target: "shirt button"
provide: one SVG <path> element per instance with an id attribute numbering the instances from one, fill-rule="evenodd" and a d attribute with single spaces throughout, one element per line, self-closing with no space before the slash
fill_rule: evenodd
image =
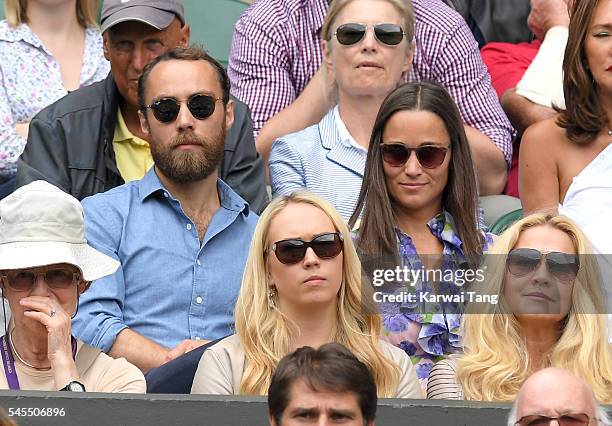
<path id="1" fill-rule="evenodd" d="M 191 224 L 187 224 L 186 226 L 187 230 L 191 230 L 192 229 L 192 225 Z"/>
<path id="2" fill-rule="evenodd" d="M 196 262 L 198 266 L 201 266 L 201 261 L 200 260 L 196 260 L 198 261 Z"/>
<path id="3" fill-rule="evenodd" d="M 202 297 L 198 296 L 196 299 L 196 303 L 198 304 L 202 304 L 203 301 Z"/>

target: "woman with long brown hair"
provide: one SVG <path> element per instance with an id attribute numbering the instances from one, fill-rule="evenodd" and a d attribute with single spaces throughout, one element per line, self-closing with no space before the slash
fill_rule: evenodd
<path id="1" fill-rule="evenodd" d="M 363 213 L 356 240 L 358 251 L 365 257 L 388 257 L 394 265 L 408 268 L 413 271 L 435 270 L 450 271 L 475 267 L 480 256 L 492 240 L 492 236 L 481 231 L 478 225 L 478 193 L 474 168 L 466 135 L 456 106 L 445 89 L 435 83 L 422 82 L 407 84 L 396 89 L 384 100 L 375 122 L 369 146 L 364 179 L 355 210 L 348 225 L 354 227 Z M 410 303 L 384 304 L 385 331 L 389 340 L 406 351 L 418 363 L 417 372 L 424 389 L 432 365 L 444 355 L 460 350 L 459 338 L 460 306 L 453 303 Z M 404 291 L 410 287 L 418 293 L 457 294 L 463 286 L 460 280 L 448 279 L 448 273 L 445 278 L 425 276 L 411 286 L 400 286 L 395 290 Z"/>
<path id="2" fill-rule="evenodd" d="M 520 193 L 524 211 L 529 212 L 544 209 L 558 211 L 574 219 L 580 226 L 600 253 L 612 254 L 612 239 L 609 232 L 601 232 L 609 229 L 608 219 L 612 211 L 612 122 L 612 37 L 610 30 L 612 23 L 612 0 L 595 0 L 591 1 L 575 1 L 570 12 L 569 36 L 563 64 L 564 76 L 563 84 L 566 107 L 555 117 L 535 124 L 526 131 L 522 139 L 520 155 Z"/>

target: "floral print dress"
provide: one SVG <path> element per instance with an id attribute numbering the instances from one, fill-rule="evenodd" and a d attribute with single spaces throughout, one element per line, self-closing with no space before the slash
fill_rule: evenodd
<path id="1" fill-rule="evenodd" d="M 465 284 L 463 279 L 457 279 L 460 275 L 453 275 L 456 270 L 463 269 L 466 261 L 462 248 L 462 243 L 455 231 L 454 220 L 448 212 L 442 212 L 428 222 L 428 226 L 433 234 L 443 243 L 442 263 L 436 269 L 444 272 L 441 280 L 435 276 L 436 285 L 430 280 L 431 276 L 427 274 L 409 285 L 394 286 L 392 292 L 410 292 L 416 295 L 414 299 L 400 303 L 383 303 L 381 308 L 383 316 L 384 330 L 384 339 L 404 350 L 410 357 L 415 366 L 422 389 L 425 392 L 430 371 L 435 363 L 448 355 L 461 351 L 461 338 L 460 334 L 461 314 L 465 303 L 453 301 L 437 302 L 419 298 L 420 294 L 431 295 L 439 294 L 452 295 L 460 295 Z M 401 266 L 413 271 L 424 271 L 424 265 L 410 237 L 396 228 Z M 493 234 L 484 233 L 483 252 L 493 243 Z"/>

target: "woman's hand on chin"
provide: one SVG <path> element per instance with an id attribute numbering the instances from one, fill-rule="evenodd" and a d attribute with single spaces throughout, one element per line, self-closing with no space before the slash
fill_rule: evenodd
<path id="1" fill-rule="evenodd" d="M 74 360 L 72 356 L 71 333 L 71 318 L 60 304 L 56 298 L 47 296 L 31 296 L 21 299 L 20 304 L 29 310 L 24 312 L 25 316 L 39 322 L 47 328 L 47 355 L 50 362 L 55 379 L 57 388 L 60 389 L 70 382 L 79 379 Z"/>

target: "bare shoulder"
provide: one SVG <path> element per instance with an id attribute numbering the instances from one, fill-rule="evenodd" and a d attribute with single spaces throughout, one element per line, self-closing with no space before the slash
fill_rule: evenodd
<path id="1" fill-rule="evenodd" d="M 521 148 L 526 147 L 529 149 L 533 149 L 547 151 L 554 147 L 558 147 L 567 144 L 567 138 L 564 129 L 557 125 L 556 123 L 558 116 L 556 116 L 535 123 L 526 129 L 521 141 Z"/>

